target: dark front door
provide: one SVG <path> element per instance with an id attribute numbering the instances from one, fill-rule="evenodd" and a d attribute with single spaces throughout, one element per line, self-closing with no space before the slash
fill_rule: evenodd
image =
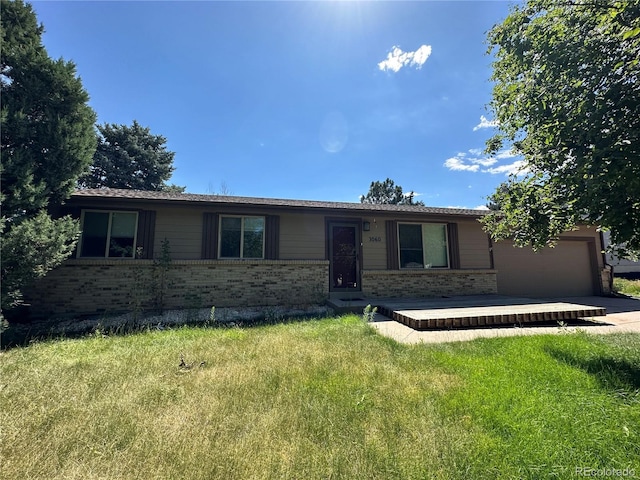
<path id="1" fill-rule="evenodd" d="M 329 227 L 330 281 L 330 291 L 360 290 L 359 271 L 359 225 L 346 223 L 331 223 Z"/>

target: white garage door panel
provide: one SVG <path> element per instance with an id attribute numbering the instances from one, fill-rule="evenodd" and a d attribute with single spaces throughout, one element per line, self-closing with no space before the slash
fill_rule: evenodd
<path id="1" fill-rule="evenodd" d="M 582 241 L 565 241 L 559 243 L 554 249 L 548 248 L 536 253 L 529 248 L 514 248 L 511 242 L 499 242 L 494 245 L 494 263 L 497 270 L 498 292 L 505 295 L 519 295 L 533 297 L 575 296 L 594 295 L 593 276 L 590 258 L 589 243 Z"/>

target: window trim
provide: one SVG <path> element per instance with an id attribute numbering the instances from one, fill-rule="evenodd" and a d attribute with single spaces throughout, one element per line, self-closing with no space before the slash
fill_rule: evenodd
<path id="1" fill-rule="evenodd" d="M 80 219 L 82 229 L 77 248 L 76 258 L 81 259 L 95 259 L 99 258 L 110 259 L 136 259 L 137 240 L 138 232 L 139 212 L 130 210 L 114 210 L 92 209 L 82 209 Z M 84 237 L 84 220 L 86 212 L 105 213 L 109 213 L 109 220 L 107 230 L 107 240 L 104 255 L 102 256 L 82 256 L 82 245 Z M 135 224 L 133 240 L 134 249 L 131 256 L 121 257 L 111 257 L 108 255 L 109 251 L 113 215 L 114 213 L 133 214 L 135 215 Z"/>
<path id="2" fill-rule="evenodd" d="M 267 217 L 263 215 L 219 215 L 218 222 L 218 244 L 217 253 L 218 259 L 225 260 L 265 260 L 266 238 Z M 222 222 L 224 218 L 237 218 L 241 219 L 240 252 L 240 257 L 228 257 L 222 256 L 222 234 L 223 236 Z M 263 219 L 262 244 L 261 257 L 255 257 L 245 258 L 244 256 L 244 218 L 255 219 Z"/>
<path id="3" fill-rule="evenodd" d="M 415 271 L 413 270 L 426 270 L 437 269 L 442 270 L 447 269 L 451 269 L 450 246 L 448 224 L 440 222 L 398 222 L 396 230 L 397 240 L 398 264 L 398 268 L 401 270 Z M 403 225 L 426 225 L 439 225 L 443 227 L 445 235 L 445 247 L 444 247 L 446 254 L 447 266 L 441 267 L 440 266 L 434 267 L 426 267 L 424 252 L 424 243 L 422 244 L 423 248 L 422 247 L 423 266 L 421 269 L 408 267 L 403 267 L 402 264 L 401 259 L 400 226 Z"/>

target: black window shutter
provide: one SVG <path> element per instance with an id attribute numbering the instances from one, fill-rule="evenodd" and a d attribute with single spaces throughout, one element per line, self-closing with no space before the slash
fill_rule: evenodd
<path id="1" fill-rule="evenodd" d="M 271 215 L 266 216 L 265 225 L 265 259 L 274 260 L 279 259 L 279 216 Z"/>
<path id="2" fill-rule="evenodd" d="M 452 269 L 460 269 L 460 257 L 458 235 L 458 227 L 457 223 L 448 223 L 447 226 L 448 243 L 450 264 L 449 267 Z"/>
<path id="3" fill-rule="evenodd" d="M 152 259 L 154 254 L 155 223 L 156 217 L 156 211 L 150 210 L 142 210 L 138 212 L 137 248 L 141 248 L 142 252 L 139 257 L 136 253 L 136 258 L 148 259 Z"/>
<path id="4" fill-rule="evenodd" d="M 217 259 L 218 241 L 218 215 L 214 213 L 210 213 L 204 212 L 203 217 L 202 244 L 201 255 L 203 259 Z"/>
<path id="5" fill-rule="evenodd" d="M 398 236 L 397 233 L 397 221 L 393 220 L 386 220 L 386 233 L 387 255 L 387 270 L 398 270 L 399 268 Z"/>

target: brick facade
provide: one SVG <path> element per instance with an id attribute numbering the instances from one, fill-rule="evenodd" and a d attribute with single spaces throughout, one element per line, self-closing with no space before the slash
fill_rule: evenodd
<path id="1" fill-rule="evenodd" d="M 285 306 L 323 303 L 328 296 L 328 261 L 314 260 L 258 260 L 246 261 L 224 260 L 174 260 L 163 277 L 160 268 L 149 260 L 69 260 L 25 291 L 25 300 L 32 305 L 32 312 L 35 316 L 115 313 L 139 309 L 176 308 L 192 308 L 254 306 Z M 426 269 L 422 270 L 366 270 L 362 272 L 362 295 L 369 298 L 489 294 L 497 293 L 496 270 L 446 270 Z"/>
<path id="2" fill-rule="evenodd" d="M 32 313 L 37 316 L 56 314 L 70 315 L 123 312 L 132 310 L 158 308 L 160 301 L 164 308 L 196 308 L 238 306 L 284 306 L 323 303 L 328 296 L 328 261 L 300 260 L 253 260 L 249 261 L 207 260 L 173 260 L 163 279 L 160 268 L 149 260 L 69 260 L 60 267 L 52 271 L 25 292 L 25 300 L 32 305 Z"/>
<path id="3" fill-rule="evenodd" d="M 377 298 L 390 297 L 423 297 L 448 295 L 472 295 L 497 294 L 497 272 L 493 270 L 450 270 L 428 269 L 418 269 L 414 270 L 378 270 L 362 271 L 362 296 L 367 297 Z"/>

